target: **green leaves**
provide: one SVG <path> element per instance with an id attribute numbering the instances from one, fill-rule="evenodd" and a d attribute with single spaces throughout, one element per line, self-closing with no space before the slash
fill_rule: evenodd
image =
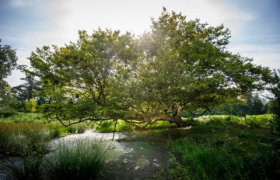
<path id="1" fill-rule="evenodd" d="M 85 31 L 79 31 L 79 38 L 77 42 L 61 47 L 54 46 L 50 47 L 46 46 L 31 54 L 30 59 L 34 74 L 41 78 L 43 88 L 49 99 L 50 106 L 57 105 L 61 106 L 60 113 L 55 113 L 63 119 L 74 119 L 81 120 L 87 117 L 96 119 L 105 117 L 115 119 L 128 117 L 132 114 L 138 116 L 133 118 L 148 121 L 153 120 L 153 117 L 172 112 L 178 114 L 181 109 L 192 109 L 203 108 L 208 109 L 209 107 L 232 101 L 244 93 L 263 88 L 266 81 L 270 79 L 270 69 L 253 65 L 250 58 L 244 58 L 237 54 L 232 54 L 226 50 L 230 36 L 230 31 L 223 26 L 213 27 L 203 23 L 198 20 L 187 21 L 185 16 L 173 12 L 169 13 L 165 8 L 158 19 L 153 19 L 150 32 L 146 32 L 138 38 L 129 33 L 121 34 L 120 31 L 104 30 L 99 29 L 90 34 Z"/>

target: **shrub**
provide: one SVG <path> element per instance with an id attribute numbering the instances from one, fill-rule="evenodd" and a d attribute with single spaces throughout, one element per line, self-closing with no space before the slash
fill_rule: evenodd
<path id="1" fill-rule="evenodd" d="M 113 132 L 114 130 L 114 121 L 112 120 L 110 121 L 105 121 L 101 123 L 96 127 L 96 131 L 99 132 Z"/>
<path id="2" fill-rule="evenodd" d="M 57 150 L 51 155 L 47 158 L 46 163 L 46 167 L 47 173 L 50 177 L 49 178 L 53 180 L 66 180 L 95 179 L 98 175 L 106 159 L 107 151 L 107 145 L 105 142 L 93 140 L 85 139 L 79 139 L 74 141 L 63 142 L 59 144 Z"/>
<path id="3" fill-rule="evenodd" d="M 65 128 L 67 133 L 68 134 L 72 134 L 76 132 L 76 128 L 72 125 L 73 126 L 69 126 Z"/>
<path id="4" fill-rule="evenodd" d="M 0 108 L 0 117 L 6 118 L 14 115 L 17 113 L 16 110 L 15 110 L 11 108 L 7 107 L 8 108 Z"/>
<path id="5" fill-rule="evenodd" d="M 33 99 L 29 100 L 29 101 L 25 103 L 25 109 L 29 112 L 35 112 L 36 110 L 37 103 L 36 102 L 34 99 Z"/>
<path id="6" fill-rule="evenodd" d="M 75 133 L 75 128 L 73 126 L 67 127 L 67 128 L 62 125 L 61 124 L 57 122 L 53 122 L 53 123 L 46 124 L 45 126 L 49 129 L 51 138 L 61 137 L 69 134 L 70 133 Z"/>

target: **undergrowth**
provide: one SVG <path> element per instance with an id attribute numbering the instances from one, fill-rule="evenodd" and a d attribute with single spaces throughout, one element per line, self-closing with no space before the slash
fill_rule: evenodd
<path id="1" fill-rule="evenodd" d="M 173 140 L 170 138 L 168 145 L 172 153 L 170 156 L 169 163 L 170 169 L 167 175 L 167 179 L 184 179 L 204 180 L 226 179 L 224 180 L 235 179 L 278 179 L 280 176 L 280 139 L 279 135 L 273 135 L 268 131 L 251 129 L 246 126 L 234 125 L 226 123 L 216 123 L 207 124 L 195 127 L 184 133 L 185 136 Z"/>

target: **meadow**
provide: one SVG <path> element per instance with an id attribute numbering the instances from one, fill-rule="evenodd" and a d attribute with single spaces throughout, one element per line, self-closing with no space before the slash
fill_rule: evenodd
<path id="1" fill-rule="evenodd" d="M 280 175 L 280 135 L 275 129 L 274 115 L 269 114 L 242 117 L 225 115 L 213 115 L 203 116 L 196 118 L 184 118 L 183 120 L 192 125 L 186 128 L 177 128 L 175 124 L 171 124 L 168 122 L 158 122 L 144 129 L 138 129 L 127 124 L 123 121 L 119 120 L 115 130 L 121 132 L 134 136 L 128 141 L 135 141 L 160 142 L 159 146 L 168 152 L 169 159 L 167 163 L 169 168 L 155 173 L 151 178 L 158 179 L 252 179 L 277 179 Z M 65 127 L 55 121 L 48 120 L 38 113 L 19 113 L 10 117 L 0 118 L 0 150 L 1 158 L 12 157 L 21 157 L 23 163 L 17 164 L 11 164 L 6 167 L 12 179 L 85 179 L 96 178 L 103 179 L 100 173 L 106 160 L 107 146 L 102 142 L 74 141 L 75 146 L 64 144 L 60 144 L 56 150 L 51 156 L 44 156 L 50 153 L 47 148 L 50 140 L 53 139 L 76 133 L 82 133 L 88 128 L 100 133 L 113 132 L 115 123 L 114 121 L 104 121 L 99 124 L 92 123 L 88 124 L 79 124 L 69 127 Z"/>

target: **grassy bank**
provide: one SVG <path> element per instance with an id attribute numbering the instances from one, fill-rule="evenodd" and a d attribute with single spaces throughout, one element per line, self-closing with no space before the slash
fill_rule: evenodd
<path id="1" fill-rule="evenodd" d="M 220 122 L 212 122 L 193 127 L 188 130 L 180 130 L 176 132 L 167 132 L 170 138 L 168 141 L 168 148 L 171 152 L 169 162 L 170 170 L 164 177 L 168 179 L 195 179 L 199 180 L 218 179 L 246 179 L 278 179 L 280 176 L 280 138 L 279 134 L 271 133 L 270 129 L 254 129 L 247 127 L 249 126 Z"/>

